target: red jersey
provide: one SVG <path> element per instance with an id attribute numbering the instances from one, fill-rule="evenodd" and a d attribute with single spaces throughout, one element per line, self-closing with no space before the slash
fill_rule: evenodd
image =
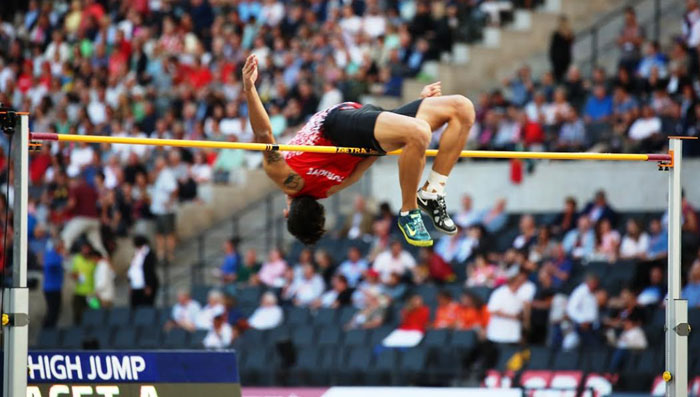
<path id="1" fill-rule="evenodd" d="M 287 152 L 284 157 L 288 165 L 304 179 L 304 187 L 295 196 L 309 195 L 317 199 L 328 198 L 328 189 L 341 183 L 351 175 L 363 157 L 347 154 L 335 154 L 300 152 Z M 346 102 L 331 107 L 313 115 L 289 143 L 293 145 L 320 146 L 335 146 L 332 142 L 323 136 L 323 123 L 330 111 L 338 107 L 349 109 L 356 109 L 362 107 L 358 103 Z"/>

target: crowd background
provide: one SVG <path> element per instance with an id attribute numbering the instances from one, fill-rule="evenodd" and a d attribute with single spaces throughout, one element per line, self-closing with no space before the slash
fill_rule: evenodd
<path id="1" fill-rule="evenodd" d="M 124 331 L 120 322 L 149 316 L 170 339 L 213 348 L 245 345 L 246 338 L 268 338 L 275 329 L 290 329 L 303 313 L 325 313 L 347 336 L 358 330 L 382 330 L 372 347 L 418 346 L 429 330 L 473 331 L 473 348 L 458 361 L 464 369 L 494 367 L 500 346 L 542 346 L 573 351 L 582 345 L 612 347 L 609 371 L 624 368 L 628 350 L 643 349 L 659 341 L 654 321 L 665 296 L 666 224 L 664 214 L 618 214 L 602 192 L 584 206 L 569 199 L 560 214 L 521 214 L 515 224 L 504 199 L 477 211 L 466 196 L 455 216 L 461 233 L 438 240 L 434 249 L 411 250 L 395 238 L 395 213 L 385 204 L 375 210 L 360 197 L 345 225 L 315 248 L 294 247 L 258 253 L 242 248 L 234 238 L 224 246 L 225 262 L 217 269 L 218 285 L 179 291 L 176 307 L 150 311 L 160 285 L 155 269 L 159 262 L 173 260 L 175 214 L 178 203 L 195 200 L 201 184 L 235 182 L 236 171 L 260 167 L 260 156 L 243 152 L 53 143 L 32 154 L 30 168 L 30 254 L 32 267 L 44 270 L 43 287 L 48 309 L 39 343 L 44 346 L 98 338 L 104 346 L 134 347 L 160 338 L 152 330 Z M 506 24 L 515 7 L 535 7 L 536 1 L 475 0 L 427 1 L 349 1 L 101 0 L 9 2 L 0 12 L 0 102 L 32 113 L 30 130 L 77 134 L 241 141 L 252 140 L 245 102 L 240 96 L 239 66 L 251 52 L 260 58 L 259 90 L 271 117 L 274 135 L 284 142 L 313 113 L 341 101 L 359 101 L 366 95 L 401 96 L 405 78 L 430 78 L 420 71 L 425 62 L 449 59 L 452 43 L 479 40 L 483 26 Z M 572 62 L 573 31 L 563 16 L 549 46 L 552 71 L 534 77 L 527 64 L 493 91 L 476 98 L 478 117 L 468 145 L 480 149 L 645 152 L 664 152 L 667 135 L 699 136 L 700 8 L 690 0 L 683 21 L 683 36 L 657 43 L 650 41 L 630 8 L 618 40 L 621 56 L 616 70 L 597 68 L 587 77 Z M 700 305 L 699 218 L 691 202 L 684 198 L 684 295 L 693 309 Z M 131 311 L 113 307 L 115 271 L 109 259 L 119 237 L 131 237 L 136 249 L 128 271 Z M 74 278 L 73 329 L 56 331 L 65 277 Z M 1 137 L 0 165 L 8 165 L 9 143 Z M 11 203 L 2 195 L 0 221 L 12 225 L 3 208 Z M 107 336 L 96 328 L 107 317 L 111 320 Z M 698 145 L 686 145 L 687 155 L 699 155 Z M 11 180 L 12 169 L 4 166 L 3 183 Z M 9 225 L 4 237 L 11 248 L 13 232 Z M 6 266 L 12 253 L 1 252 Z"/>

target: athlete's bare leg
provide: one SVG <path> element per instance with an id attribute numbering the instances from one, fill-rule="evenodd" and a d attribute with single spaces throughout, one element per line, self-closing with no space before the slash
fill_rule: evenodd
<path id="1" fill-rule="evenodd" d="M 374 135 L 384 151 L 403 149 L 398 161 L 399 169 L 399 178 L 402 194 L 402 204 L 401 211 L 408 211 L 417 209 L 416 194 L 425 163 L 425 153 L 431 138 L 431 126 L 427 121 L 420 119 L 383 111 L 377 118 L 374 131 Z"/>
<path id="2" fill-rule="evenodd" d="M 475 117 L 474 107 L 470 100 L 460 95 L 445 96 L 425 98 L 422 102 L 417 113 L 416 118 L 426 121 L 430 125 L 432 132 L 446 123 L 448 124 L 440 139 L 438 152 L 433 165 L 433 171 L 445 176 L 449 175 L 461 152 L 464 147 L 469 131 L 474 123 Z"/>

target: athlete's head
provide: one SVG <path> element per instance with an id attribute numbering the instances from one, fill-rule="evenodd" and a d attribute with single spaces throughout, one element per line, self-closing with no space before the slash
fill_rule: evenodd
<path id="1" fill-rule="evenodd" d="M 309 245 L 313 245 L 321 238 L 324 233 L 325 217 L 325 212 L 324 208 L 317 200 L 310 196 L 299 196 L 290 200 L 287 218 L 287 228 L 290 233 L 304 244 Z"/>

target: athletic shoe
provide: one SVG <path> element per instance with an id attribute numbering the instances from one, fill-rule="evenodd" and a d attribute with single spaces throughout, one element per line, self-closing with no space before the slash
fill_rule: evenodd
<path id="1" fill-rule="evenodd" d="M 418 193 L 417 200 L 418 205 L 432 220 L 435 228 L 449 235 L 453 235 L 457 233 L 458 230 L 455 224 L 448 214 L 446 206 L 445 197 L 437 194 L 436 199 L 428 199 L 422 198 L 420 192 Z"/>
<path id="2" fill-rule="evenodd" d="M 427 247 L 433 245 L 433 241 L 423 222 L 420 210 L 416 209 L 411 211 L 406 215 L 399 215 L 398 221 L 398 225 L 408 243 L 415 246 Z"/>

